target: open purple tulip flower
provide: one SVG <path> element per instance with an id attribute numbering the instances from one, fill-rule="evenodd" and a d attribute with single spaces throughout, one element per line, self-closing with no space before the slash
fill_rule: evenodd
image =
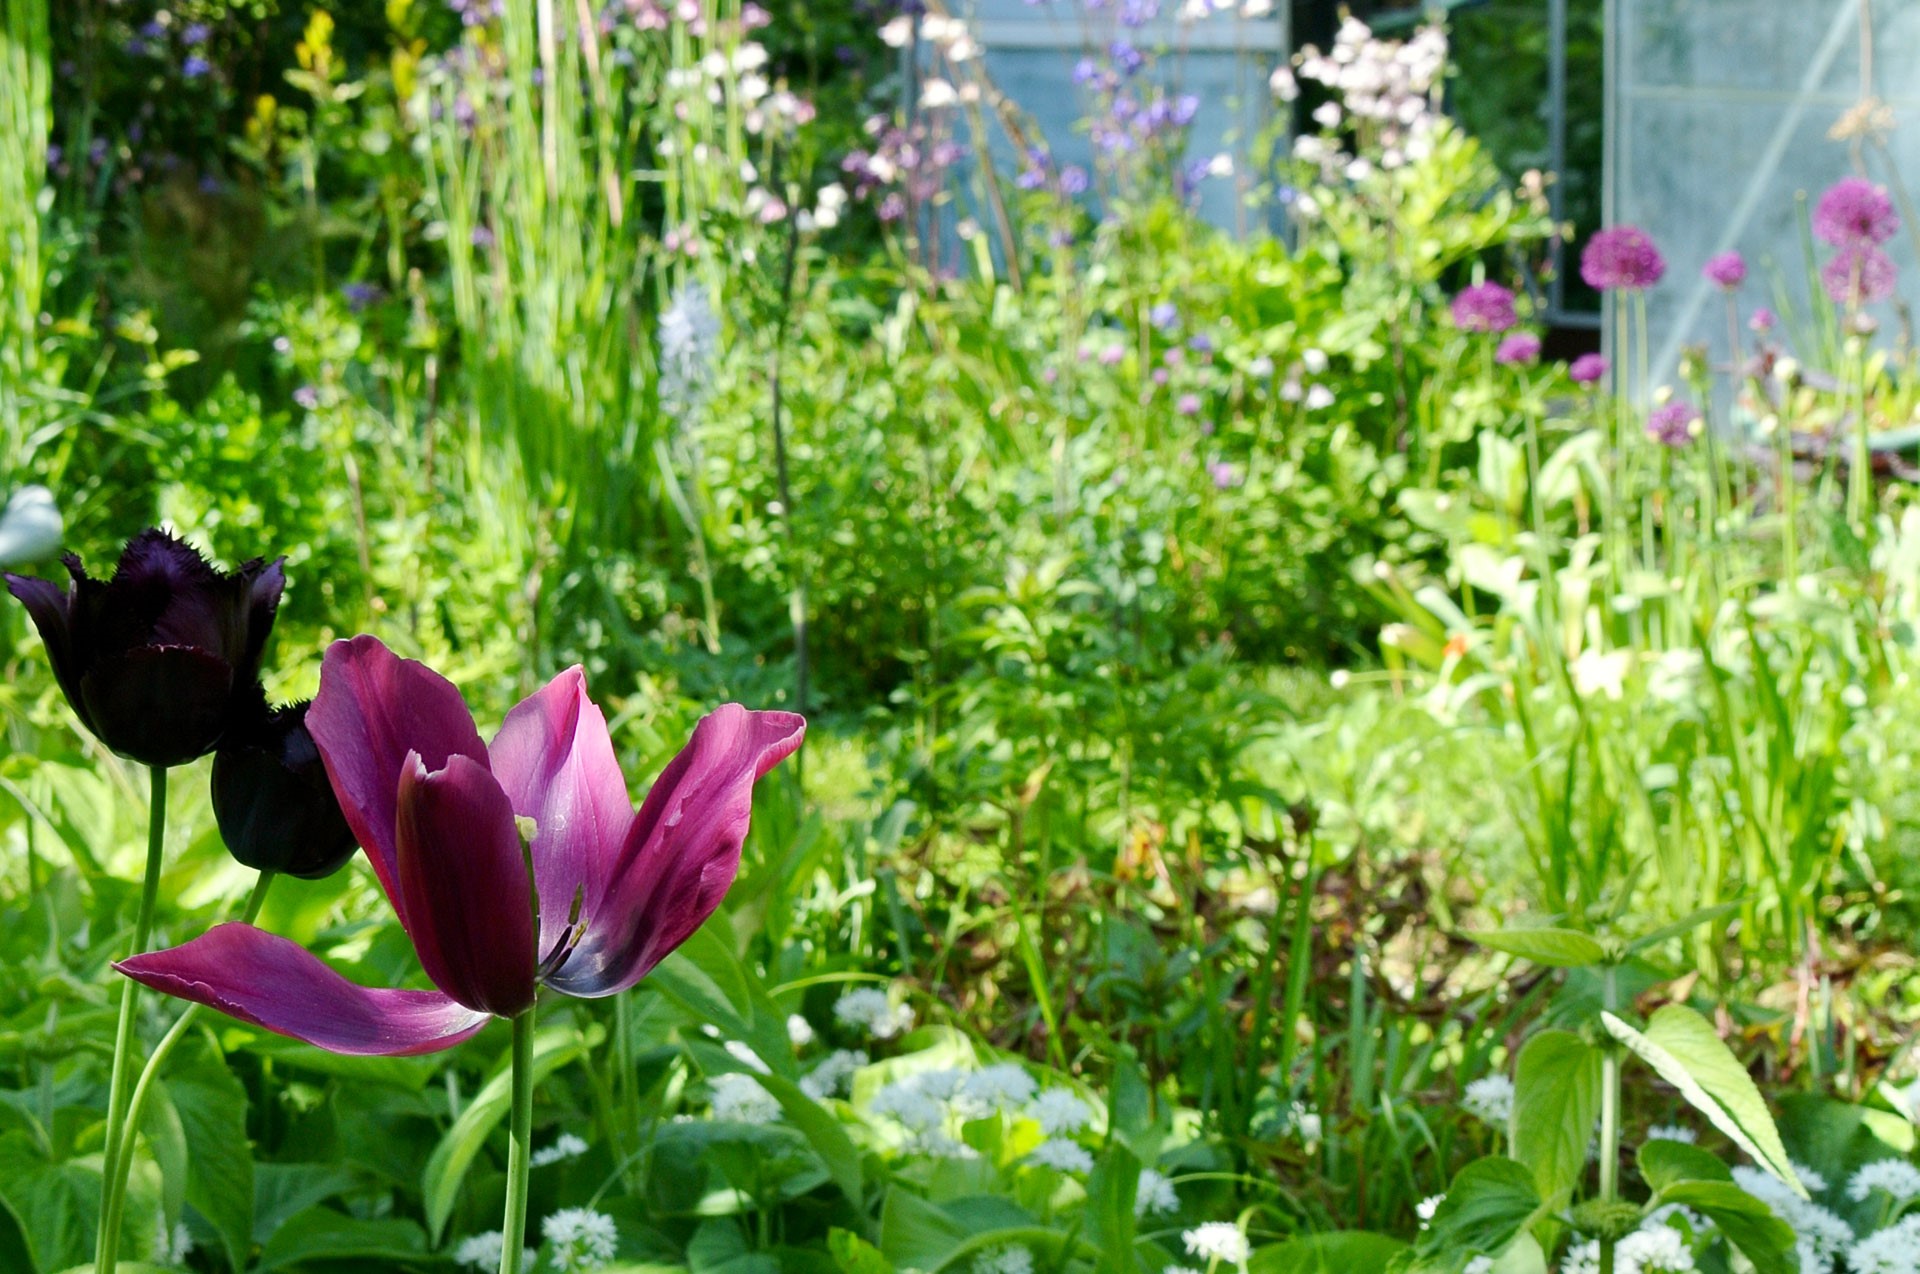
<path id="1" fill-rule="evenodd" d="M 300 946 L 247 924 L 224 924 L 181 946 L 128 959 L 114 967 L 144 985 L 341 1054 L 398 1055 L 437 1052 L 471 1037 L 493 1017 L 517 1018 L 533 1006 L 540 985 L 579 998 L 608 996 L 634 985 L 713 914 L 737 873 L 755 782 L 800 745 L 805 722 L 797 715 L 724 705 L 702 719 L 635 812 L 600 710 L 587 698 L 582 671 L 571 668 L 513 708 L 490 746 L 484 745 L 458 689 L 438 674 L 363 635 L 330 647 L 307 722 L 347 821 L 369 858 L 435 990 L 372 989 L 350 983 Z"/>

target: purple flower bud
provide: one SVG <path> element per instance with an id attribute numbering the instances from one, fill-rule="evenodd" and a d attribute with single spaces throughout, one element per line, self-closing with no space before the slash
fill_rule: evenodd
<path id="1" fill-rule="evenodd" d="M 1747 275 L 1747 267 L 1743 257 L 1736 251 L 1729 251 L 1710 258 L 1703 268 L 1702 274 L 1707 280 L 1728 291 L 1736 290 L 1744 281 Z"/>
<path id="2" fill-rule="evenodd" d="M 1862 178 L 1848 177 L 1837 182 L 1822 194 L 1812 216 L 1812 232 L 1823 241 L 1838 248 L 1874 248 L 1888 241 L 1898 230 L 1899 220 L 1890 197 L 1884 189 Z"/>
<path id="3" fill-rule="evenodd" d="M 1470 332 L 1503 332 L 1513 327 L 1517 321 L 1514 292 L 1499 284 L 1488 282 L 1465 288 L 1452 299 L 1451 314 L 1457 328 Z"/>
<path id="4" fill-rule="evenodd" d="M 1650 414 L 1645 431 L 1648 438 L 1668 448 L 1684 447 L 1692 442 L 1701 415 L 1691 404 L 1676 400 L 1653 410 Z"/>
<path id="5" fill-rule="evenodd" d="M 1576 384 L 1594 384 L 1603 379 L 1609 371 L 1609 363 L 1605 357 L 1597 353 L 1587 353 L 1575 358 L 1570 365 L 1568 371 L 1569 378 Z"/>
<path id="6" fill-rule="evenodd" d="M 1529 332 L 1515 332 L 1504 339 L 1497 348 L 1495 358 L 1497 363 L 1509 366 L 1525 366 L 1536 362 L 1540 354 L 1542 344 L 1539 337 Z"/>
<path id="7" fill-rule="evenodd" d="M 1658 283 L 1665 273 L 1664 259 L 1649 236 L 1636 226 L 1616 226 L 1596 232 L 1583 251 L 1581 262 L 1581 276 L 1595 290 L 1644 290 Z"/>

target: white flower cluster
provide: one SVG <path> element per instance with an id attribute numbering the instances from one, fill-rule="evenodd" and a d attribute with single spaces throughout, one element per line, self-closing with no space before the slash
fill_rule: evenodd
<path id="1" fill-rule="evenodd" d="M 1237 1266 L 1244 1265 L 1252 1255 L 1251 1245 L 1239 1226 L 1225 1222 L 1207 1222 L 1183 1232 L 1182 1238 L 1189 1254 L 1210 1261 L 1223 1261 Z"/>
<path id="2" fill-rule="evenodd" d="M 1848 1197 L 1857 1202 L 1864 1202 L 1875 1190 L 1889 1195 L 1898 1206 L 1920 1196 L 1920 1170 L 1903 1159 L 1887 1158 L 1868 1163 L 1858 1170 L 1849 1181 L 1847 1189 Z"/>
<path id="3" fill-rule="evenodd" d="M 502 1232 L 496 1230 L 473 1235 L 462 1240 L 454 1249 L 453 1260 L 457 1264 L 490 1274 L 500 1267 L 504 1245 Z M 535 1249 L 522 1249 L 522 1268 L 531 1268 L 538 1258 Z"/>
<path id="4" fill-rule="evenodd" d="M 571 1274 L 581 1274 L 600 1269 L 613 1259 L 618 1245 L 618 1230 L 611 1217 L 588 1208 L 568 1208 L 548 1216 L 542 1224 L 542 1234 L 552 1247 L 551 1253 L 553 1269 Z"/>
<path id="5" fill-rule="evenodd" d="M 815 1037 L 814 1030 L 806 1018 L 799 1014 L 791 1014 L 787 1020 L 787 1032 L 790 1044 L 796 1049 L 804 1047 L 812 1043 Z"/>
<path id="6" fill-rule="evenodd" d="M 551 1146 L 533 1152 L 530 1157 L 530 1164 L 534 1167 L 542 1167 L 582 1156 L 589 1150 L 588 1143 L 576 1135 L 569 1133 L 561 1135 Z"/>
<path id="7" fill-rule="evenodd" d="M 154 1253 L 156 1261 L 162 1264 L 181 1265 L 196 1247 L 191 1234 L 186 1224 L 177 1224 L 169 1229 L 163 1217 L 156 1217 Z"/>
<path id="8" fill-rule="evenodd" d="M 919 1073 L 887 1085 L 872 1099 L 871 1112 L 894 1120 L 907 1130 L 909 1150 L 942 1158 L 973 1158 L 978 1153 L 947 1133 L 947 1128 L 952 1111 L 950 1103 L 966 1077 L 960 1072 L 948 1069 Z"/>
<path id="9" fill-rule="evenodd" d="M 1009 1113 L 1026 1104 L 1035 1094 L 1037 1085 L 1025 1069 L 1016 1063 L 1006 1062 L 988 1066 L 965 1077 L 959 1088 L 958 1101 L 967 1117 L 981 1117 L 994 1113 Z"/>
<path id="10" fill-rule="evenodd" d="M 775 1122 L 780 1118 L 781 1108 L 778 1101 L 751 1075 L 736 1072 L 714 1076 L 709 1082 L 709 1095 L 712 1118 L 717 1121 L 762 1125 Z"/>
<path id="11" fill-rule="evenodd" d="M 1027 1114 L 1049 1135 L 1073 1135 L 1087 1128 L 1092 1123 L 1092 1111 L 1080 1098 L 1067 1089 L 1056 1088 L 1043 1091 L 1028 1105 Z"/>
<path id="12" fill-rule="evenodd" d="M 1020 1244 L 1008 1244 L 984 1250 L 976 1256 L 972 1264 L 973 1274 L 1032 1274 L 1034 1267 L 1034 1258 L 1030 1249 Z"/>
<path id="13" fill-rule="evenodd" d="M 814 1101 L 824 1101 L 831 1097 L 843 1095 L 849 1090 L 852 1078 L 856 1071 L 869 1064 L 869 1056 L 865 1051 L 840 1049 L 832 1052 L 799 1082 L 802 1091 Z"/>
<path id="14" fill-rule="evenodd" d="M 658 322 L 659 400 L 672 415 L 692 415 L 698 412 L 707 397 L 722 327 L 706 288 L 699 281 L 690 279 L 676 287 Z"/>
<path id="15" fill-rule="evenodd" d="M 1662 1224 L 1649 1224 L 1619 1240 L 1614 1249 L 1613 1274 L 1690 1274 L 1698 1268 L 1686 1238 L 1677 1230 Z M 1560 1267 L 1561 1274 L 1600 1274 L 1599 1241 L 1590 1240 L 1570 1248 Z"/>
<path id="16" fill-rule="evenodd" d="M 1134 1207 L 1135 1217 L 1175 1213 L 1180 1206 L 1178 1195 L 1173 1184 L 1166 1176 L 1151 1168 L 1146 1168 L 1141 1171 L 1138 1182 Z"/>
<path id="17" fill-rule="evenodd" d="M 1801 1197 L 1778 1179 L 1759 1169 L 1743 1165 L 1731 1169 L 1735 1182 L 1750 1195 L 1761 1200 L 1795 1232 L 1802 1269 L 1810 1271 L 1830 1270 L 1834 1262 L 1853 1240 L 1852 1230 L 1843 1219 L 1824 1206 Z M 1810 1193 L 1824 1191 L 1826 1183 L 1819 1173 L 1795 1164 L 1794 1170 Z"/>
<path id="18" fill-rule="evenodd" d="M 1894 1224 L 1852 1244 L 1847 1251 L 1847 1268 L 1851 1274 L 1907 1274 L 1920 1269 L 1920 1215 L 1906 1217 Z M 1805 1264 L 1803 1259 L 1803 1269 L 1816 1268 Z"/>
<path id="19" fill-rule="evenodd" d="M 1687 1144 L 1696 1144 L 1699 1136 L 1695 1131 L 1684 1126 L 1674 1125 L 1652 1126 L 1648 1131 L 1646 1140 L 1650 1142 L 1662 1140 Z"/>
<path id="20" fill-rule="evenodd" d="M 664 81 L 670 97 L 679 96 L 672 106 L 675 116 L 684 120 L 691 114 L 686 96 L 703 97 L 710 106 L 721 107 L 731 99 L 741 112 L 742 127 L 751 135 L 808 124 L 818 115 L 816 106 L 784 88 L 776 89 L 765 73 L 770 58 L 765 45 L 746 39 L 730 52 L 714 50 L 694 65 L 669 70 Z"/>
<path id="21" fill-rule="evenodd" d="M 1076 1142 L 1063 1138 L 1048 1138 L 1039 1144 L 1028 1156 L 1029 1162 L 1061 1172 L 1088 1173 L 1092 1171 L 1094 1162 L 1090 1153 Z"/>
<path id="22" fill-rule="evenodd" d="M 1474 1081 L 1467 1086 L 1462 1097 L 1461 1106 L 1467 1113 L 1504 1133 L 1512 1117 L 1515 1089 L 1513 1081 L 1504 1075 L 1494 1074 Z"/>
<path id="23" fill-rule="evenodd" d="M 833 1015 L 842 1024 L 863 1030 L 874 1039 L 890 1039 L 912 1030 L 915 1020 L 911 1006 L 893 1004 L 886 991 L 871 987 L 862 987 L 847 992 L 838 998 L 833 1007 Z"/>
<path id="24" fill-rule="evenodd" d="M 1426 156 L 1440 117 L 1435 98 L 1447 62 L 1448 48 L 1444 30 L 1436 25 L 1424 25 L 1407 41 L 1376 39 L 1365 23 L 1350 17 L 1340 26 L 1331 49 L 1324 53 L 1309 44 L 1298 57 L 1298 75 L 1336 91 L 1339 103 L 1330 102 L 1315 112 L 1315 121 L 1331 132 L 1348 119 L 1367 125 L 1382 169 L 1393 169 Z M 1346 158 L 1328 138 L 1303 135 L 1296 146 L 1296 157 L 1322 162 L 1329 176 Z M 1269 84 L 1278 99 L 1292 102 L 1299 94 L 1294 76 L 1276 71 Z M 1348 179 L 1359 181 L 1372 174 L 1372 163 L 1362 157 L 1345 162 Z"/>

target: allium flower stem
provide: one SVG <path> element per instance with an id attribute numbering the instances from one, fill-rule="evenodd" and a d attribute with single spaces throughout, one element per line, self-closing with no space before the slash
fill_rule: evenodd
<path id="1" fill-rule="evenodd" d="M 128 1166 L 123 1161 L 127 1151 L 126 1116 L 130 1098 L 133 1029 L 141 987 L 130 979 L 123 981 L 110 1078 L 108 1107 L 103 1154 L 103 1171 L 106 1184 L 124 1180 Z M 151 767 L 148 850 L 131 954 L 138 955 L 148 951 L 156 905 L 165 828 L 167 785 L 167 767 Z M 98 1274 L 112 1274 L 116 1266 L 120 1226 L 115 1189 L 110 1185 L 102 1189 L 95 1263 Z"/>
<path id="2" fill-rule="evenodd" d="M 202 1008 L 200 1004 L 190 1004 L 159 1042 L 146 1062 L 132 1091 L 125 1118 L 125 1126 L 134 1129 L 140 1128 L 146 1100 L 152 1085 L 171 1053 L 196 1020 Z M 112 1196 L 107 1203 L 114 1218 L 115 1247 L 117 1247 L 118 1218 L 123 1215 L 130 1170 L 130 1156 L 123 1155 L 116 1171 L 104 1184 L 103 1189 Z M 251 923 L 257 918 L 276 872 L 260 872 L 241 917 L 241 923 Z"/>
<path id="3" fill-rule="evenodd" d="M 526 1222 L 531 1146 L 533 1056 L 535 1009 L 530 1007 L 512 1019 L 511 1105 L 505 1211 L 502 1230 L 504 1238 L 500 1274 L 519 1274 Z"/>
<path id="4" fill-rule="evenodd" d="M 1602 1045 L 1601 1118 L 1599 1145 L 1599 1198 L 1610 1203 L 1619 1197 L 1620 1108 L 1621 1096 L 1621 1045 L 1610 1040 Z M 1608 964 L 1603 975 L 1602 1005 L 1608 1013 L 1618 1011 L 1617 967 Z M 1603 1274 L 1612 1274 L 1614 1239 L 1603 1235 L 1600 1241 L 1600 1268 Z"/>

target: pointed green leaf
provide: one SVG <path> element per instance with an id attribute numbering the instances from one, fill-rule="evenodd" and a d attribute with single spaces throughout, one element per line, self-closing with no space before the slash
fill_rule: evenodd
<path id="1" fill-rule="evenodd" d="M 1567 968 L 1583 967 L 1600 963 L 1606 958 L 1607 949 L 1598 939 L 1579 931 L 1553 927 L 1466 931 L 1464 936 L 1482 946 L 1526 959 L 1544 966 Z"/>
<path id="2" fill-rule="evenodd" d="M 1551 1209 L 1564 1206 L 1585 1174 L 1588 1148 L 1601 1103 L 1601 1052 L 1576 1034 L 1551 1029 L 1534 1035 L 1522 1049 L 1518 1058 L 1511 1130 L 1512 1157 L 1532 1170 L 1539 1195 Z"/>

